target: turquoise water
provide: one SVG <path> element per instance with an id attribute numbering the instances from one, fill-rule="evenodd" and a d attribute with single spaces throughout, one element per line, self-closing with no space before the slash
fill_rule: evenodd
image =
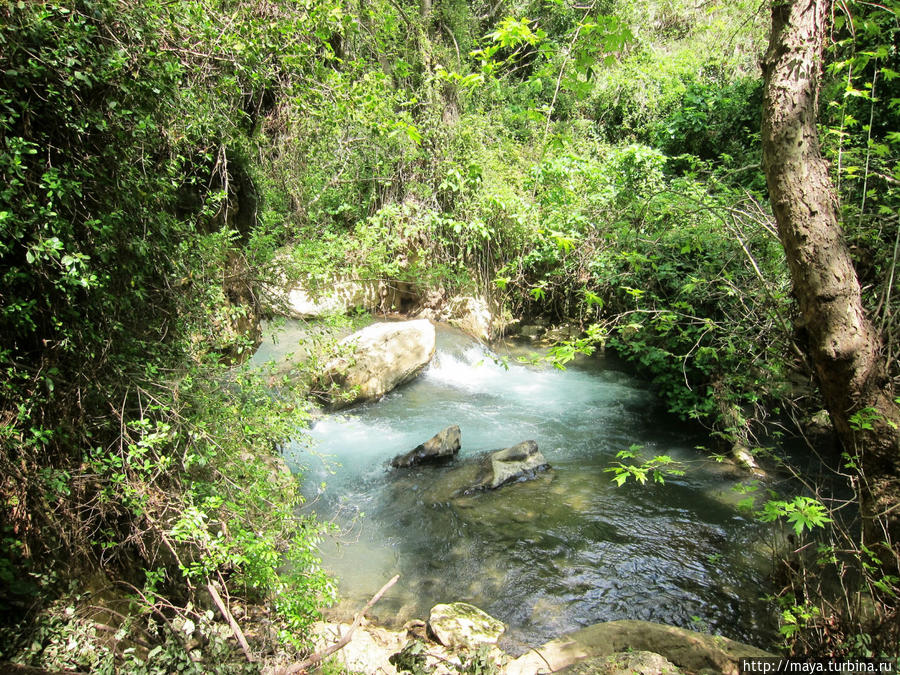
<path id="1" fill-rule="evenodd" d="M 321 547 L 325 565 L 338 579 L 342 601 L 333 612 L 341 617 L 359 609 L 388 578 L 400 573 L 400 582 L 371 612 L 386 624 L 401 624 L 409 618 L 426 618 L 434 603 L 461 600 L 473 603 L 509 625 L 504 646 L 513 653 L 594 622 L 627 618 L 664 622 L 765 645 L 771 638 L 770 612 L 762 596 L 768 564 L 763 541 L 767 532 L 733 506 L 742 497 L 732 489 L 747 478 L 709 460 L 695 447 L 709 441 L 667 414 L 646 387 L 612 359 L 596 357 L 562 370 L 517 365 L 515 347 L 499 350 L 512 358 L 506 366 L 484 347 L 454 330 L 440 329 L 436 357 L 417 379 L 375 402 L 321 418 L 284 451 L 291 467 L 304 472 L 309 508 L 342 528 Z M 534 439 L 553 468 L 538 479 L 471 496 L 455 497 L 480 453 Z M 614 485 L 605 469 L 616 461 L 616 453 L 637 443 L 648 456 L 667 454 L 682 463 L 687 475 L 667 478 L 664 485 Z M 462 450 L 449 465 L 392 470 L 390 461 L 453 423 L 461 427 Z M 272 350 L 264 345 L 256 360 L 265 359 Z"/>

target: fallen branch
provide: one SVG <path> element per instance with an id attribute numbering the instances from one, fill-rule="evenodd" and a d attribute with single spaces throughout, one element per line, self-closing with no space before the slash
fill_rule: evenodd
<path id="1" fill-rule="evenodd" d="M 361 611 L 356 614 L 348 631 L 336 642 L 328 647 L 313 654 L 303 661 L 275 671 L 275 675 L 291 675 L 305 671 L 346 646 L 350 641 L 354 632 L 361 622 L 364 616 L 399 579 L 399 575 L 395 575 L 392 579 L 385 584 L 370 600 Z"/>
<path id="2" fill-rule="evenodd" d="M 251 663 L 255 661 L 243 632 L 231 613 L 225 605 L 216 589 L 210 581 L 207 588 L 213 600 L 223 616 L 228 622 L 247 659 Z"/>

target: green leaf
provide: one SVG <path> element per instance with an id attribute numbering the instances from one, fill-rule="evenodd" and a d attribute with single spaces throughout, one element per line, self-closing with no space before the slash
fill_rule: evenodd
<path id="1" fill-rule="evenodd" d="M 755 505 L 755 498 L 751 496 L 743 499 L 739 501 L 736 505 L 737 508 L 741 510 L 751 511 Z"/>
<path id="2" fill-rule="evenodd" d="M 408 124 L 405 129 L 408 138 L 416 144 L 416 145 L 420 145 L 422 141 L 422 135 L 414 125 Z"/>
<path id="3" fill-rule="evenodd" d="M 602 310 L 604 303 L 602 297 L 591 291 L 587 289 L 583 289 L 583 293 L 585 301 L 588 307 L 596 306 Z"/>

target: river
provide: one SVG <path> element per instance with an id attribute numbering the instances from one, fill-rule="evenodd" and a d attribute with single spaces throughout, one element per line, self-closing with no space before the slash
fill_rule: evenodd
<path id="1" fill-rule="evenodd" d="M 375 402 L 321 417 L 284 450 L 291 469 L 303 472 L 308 508 L 341 526 L 321 547 L 324 564 L 338 579 L 341 600 L 333 616 L 344 617 L 359 609 L 384 582 L 399 572 L 400 581 L 372 612 L 382 622 L 396 626 L 413 617 L 426 618 L 434 603 L 462 600 L 476 605 L 510 626 L 501 645 L 513 654 L 588 624 L 615 619 L 641 619 L 708 631 L 763 646 L 773 640 L 771 611 L 763 597 L 770 563 L 764 549 L 768 530 L 734 506 L 743 497 L 736 489 L 749 481 L 732 468 L 712 461 L 697 448 L 710 440 L 666 413 L 647 386 L 612 357 L 594 356 L 561 369 L 517 364 L 522 348 L 501 345 L 495 354 L 456 330 L 441 328 L 434 361 L 416 379 Z M 454 496 L 454 482 L 478 454 L 533 438 L 553 469 L 533 480 L 474 495 Z M 618 461 L 615 453 L 639 445 L 642 456 L 669 455 L 686 471 L 684 476 L 667 476 L 664 483 L 616 485 L 607 469 Z M 462 449 L 452 464 L 397 470 L 388 465 L 392 457 L 407 451 L 453 423 L 461 427 Z M 261 361 L 286 351 L 282 345 L 263 344 L 254 360 Z"/>

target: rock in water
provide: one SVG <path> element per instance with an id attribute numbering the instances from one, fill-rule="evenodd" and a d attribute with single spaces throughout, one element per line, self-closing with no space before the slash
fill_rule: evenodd
<path id="1" fill-rule="evenodd" d="M 359 401 L 365 401 L 379 398 L 397 386 L 413 378 L 433 357 L 435 350 L 435 329 L 429 320 L 421 320 L 373 324 L 339 342 L 342 353 L 328 362 L 319 378 L 320 399 L 335 408 L 343 407 Z"/>
<path id="2" fill-rule="evenodd" d="M 395 457 L 391 463 L 393 467 L 409 467 L 424 463 L 446 459 L 455 455 L 461 447 L 459 426 L 454 425 L 446 428 L 427 441 L 421 444 L 408 453 Z"/>
<path id="3" fill-rule="evenodd" d="M 482 489 L 495 489 L 506 483 L 533 478 L 538 471 L 547 470 L 549 466 L 534 440 L 528 440 L 511 447 L 490 454 L 483 460 L 481 470 L 475 484 L 466 492 L 471 492 Z"/>
<path id="4" fill-rule="evenodd" d="M 481 645 L 495 645 L 505 630 L 504 624 L 473 605 L 461 602 L 448 604 L 440 604 L 433 607 L 430 613 L 428 624 L 431 631 L 440 643 L 448 647 L 475 649 Z"/>

